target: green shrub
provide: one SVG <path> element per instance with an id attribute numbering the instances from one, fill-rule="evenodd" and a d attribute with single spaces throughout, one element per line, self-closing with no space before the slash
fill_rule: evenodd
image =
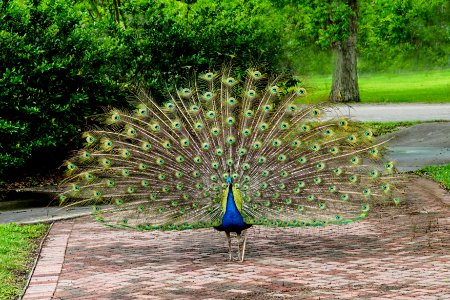
<path id="1" fill-rule="evenodd" d="M 100 8 L 97 14 L 93 14 L 88 3 L 71 0 L 55 0 L 31 1 L 11 0 L 1 7 L 0 42 L 0 108 L 0 145 L 2 149 L 0 156 L 0 174 L 13 169 L 45 166 L 47 161 L 62 159 L 67 150 L 79 147 L 79 132 L 86 123 L 85 117 L 102 113 L 101 107 L 110 105 L 124 107 L 128 105 L 126 99 L 135 85 L 149 89 L 154 97 L 162 101 L 168 87 L 167 82 L 181 82 L 184 76 L 190 76 L 194 70 L 217 69 L 225 62 L 230 60 L 237 69 L 244 70 L 252 60 L 268 62 L 270 66 L 274 65 L 279 41 L 273 38 L 277 28 L 272 25 L 264 27 L 257 17 L 247 18 L 251 11 L 262 19 L 264 6 L 256 6 L 257 1 L 249 1 L 244 7 L 236 2 L 224 2 L 200 1 L 190 6 L 180 2 L 168 1 L 127 1 L 121 9 L 125 21 L 116 22 Z M 173 71 L 187 70 L 181 77 Z M 230 58 L 238 53 L 235 59 Z"/>

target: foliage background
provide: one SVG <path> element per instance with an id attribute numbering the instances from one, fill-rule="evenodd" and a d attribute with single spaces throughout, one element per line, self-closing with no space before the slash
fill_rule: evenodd
<path id="1" fill-rule="evenodd" d="M 350 10 L 342 1 L 296 0 L 271 1 L 267 0 L 176 1 L 170 0 L 131 0 L 123 2 L 119 8 L 113 5 L 118 1 L 72 0 L 5 0 L 0 3 L 0 146 L 0 176 L 7 178 L 10 174 L 58 165 L 70 150 L 80 146 L 79 132 L 88 124 L 86 118 L 102 112 L 102 107 L 110 105 L 124 107 L 128 105 L 127 98 L 137 85 L 149 89 L 154 97 L 163 102 L 167 90 L 180 83 L 195 70 L 218 69 L 225 62 L 232 62 L 237 69 L 243 71 L 254 63 L 268 72 L 283 72 L 294 75 L 317 74 L 331 74 L 333 67 L 332 43 L 346 37 L 345 24 Z M 449 2 L 444 0 L 370 0 L 361 2 L 358 48 L 360 72 L 449 68 Z"/>

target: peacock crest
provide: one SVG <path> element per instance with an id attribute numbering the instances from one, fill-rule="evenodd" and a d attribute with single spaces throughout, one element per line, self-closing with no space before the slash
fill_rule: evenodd
<path id="1" fill-rule="evenodd" d="M 59 195 L 62 205 L 93 204 L 96 219 L 108 225 L 143 230 L 176 230 L 211 227 L 221 230 L 240 233 L 240 229 L 225 227 L 227 210 L 234 210 L 248 228 L 252 225 L 277 226 L 300 226 L 350 223 L 365 217 L 374 203 L 398 202 L 393 163 L 381 161 L 383 144 L 376 141 L 371 131 L 340 117 L 323 117 L 337 114 L 329 104 L 310 105 L 304 103 L 305 89 L 297 87 L 290 92 L 283 88 L 281 77 L 270 78 L 255 70 L 249 70 L 242 80 L 232 74 L 231 69 L 225 68 L 219 73 L 207 72 L 170 94 L 165 103 L 159 105 L 144 92 L 138 92 L 136 109 L 131 112 L 111 108 L 104 116 L 105 128 L 95 128 L 84 133 L 85 147 L 67 161 L 67 178 L 64 183 L 65 191 Z"/>

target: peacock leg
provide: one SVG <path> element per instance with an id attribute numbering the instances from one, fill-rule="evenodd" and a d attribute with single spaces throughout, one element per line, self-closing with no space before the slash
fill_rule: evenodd
<path id="1" fill-rule="evenodd" d="M 227 239 L 228 243 L 229 251 L 229 259 L 231 262 L 232 258 L 232 254 L 231 243 L 231 239 L 230 232 L 225 232 L 226 234 Z"/>
<path id="2" fill-rule="evenodd" d="M 241 261 L 242 261 L 241 258 L 241 234 L 239 233 L 237 233 L 238 250 L 238 260 Z"/>
<path id="3" fill-rule="evenodd" d="M 245 234 L 242 248 L 242 253 L 241 260 L 243 263 L 244 259 L 246 245 L 247 235 L 247 230 L 245 230 Z"/>

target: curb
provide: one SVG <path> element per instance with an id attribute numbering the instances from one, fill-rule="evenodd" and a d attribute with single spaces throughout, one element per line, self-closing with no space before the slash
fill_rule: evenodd
<path id="1" fill-rule="evenodd" d="M 39 246 L 38 251 L 38 252 L 34 261 L 33 266 L 30 272 L 26 283 L 23 289 L 21 296 L 18 297 L 18 300 L 22 300 L 22 299 L 25 294 L 27 289 L 28 289 L 32 276 L 33 275 L 35 270 L 42 251 L 43 245 L 49 234 L 52 228 L 54 223 L 52 222 L 49 227 L 46 233 L 42 239 Z"/>

